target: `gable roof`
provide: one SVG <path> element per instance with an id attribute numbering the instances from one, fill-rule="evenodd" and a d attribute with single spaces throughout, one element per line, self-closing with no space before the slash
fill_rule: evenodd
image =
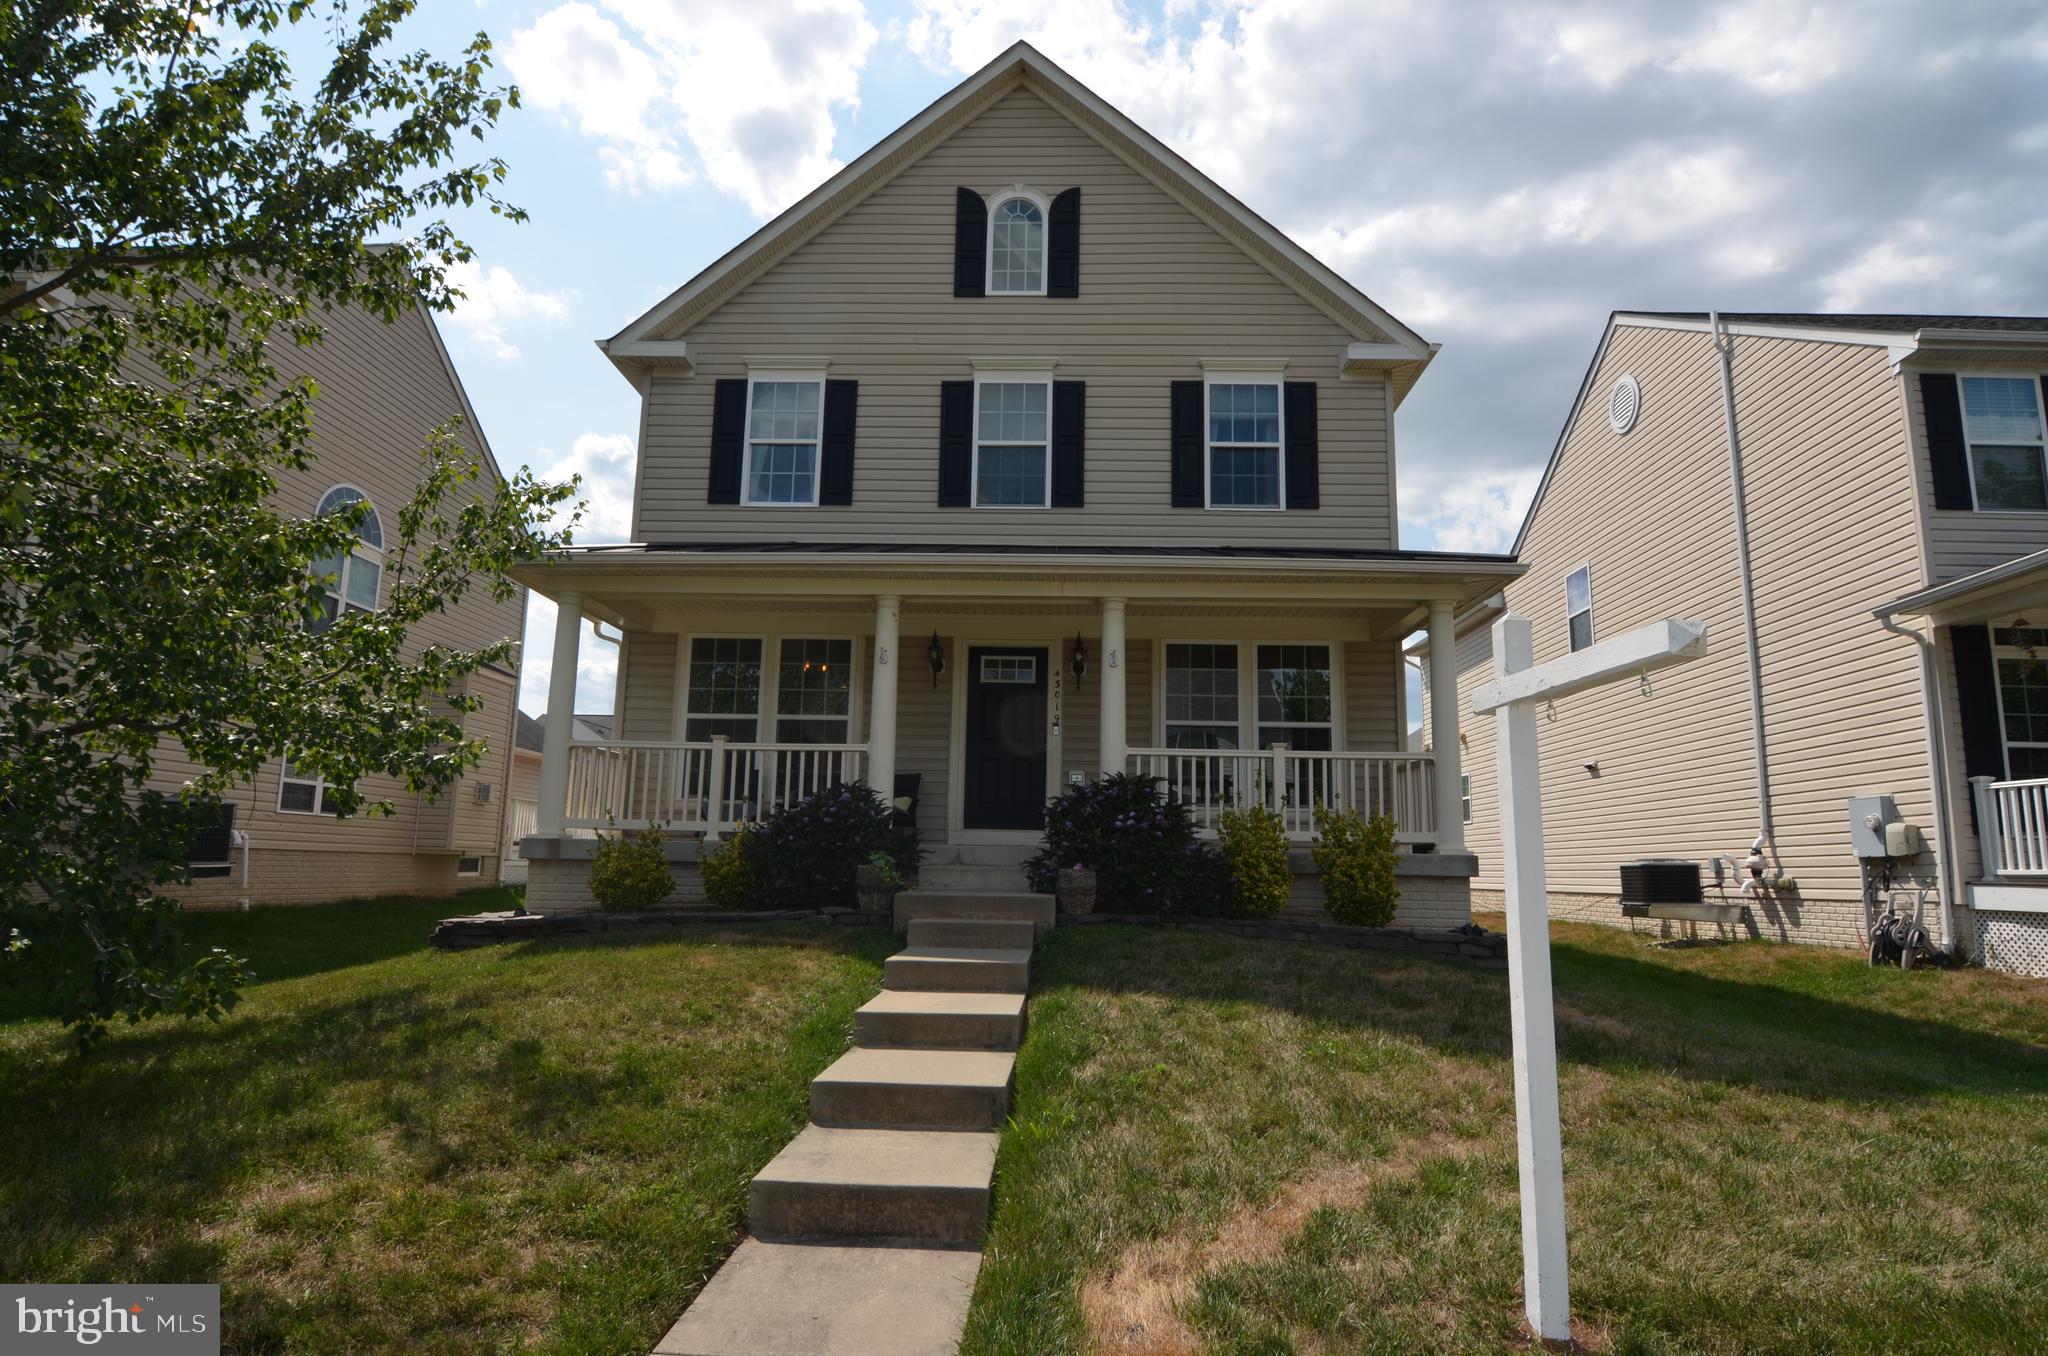
<path id="1" fill-rule="evenodd" d="M 1352 360 L 1408 366 L 1407 385 L 1434 356 L 1435 347 L 1028 43 L 1019 41 L 610 338 L 597 344 L 630 379 L 652 363 L 688 361 L 681 333 L 1005 95 L 1019 88 L 1029 89 L 1266 268 L 1314 306 L 1367 343 L 1353 345 Z"/>
<path id="2" fill-rule="evenodd" d="M 2013 333 L 2048 333 L 2048 317 L 1839 313 L 1778 313 L 1720 312 L 1721 320 L 1734 324 L 1892 334 L 1910 334 L 1926 330 Z M 1661 312 L 1641 311 L 1616 313 L 1626 318 L 1660 319 L 1693 322 L 1704 325 L 1711 316 L 1706 312 Z"/>

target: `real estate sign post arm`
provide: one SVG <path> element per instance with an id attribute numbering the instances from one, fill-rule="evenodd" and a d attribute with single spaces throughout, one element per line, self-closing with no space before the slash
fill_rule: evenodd
<path id="1" fill-rule="evenodd" d="M 1526 1309 L 1531 1328 L 1541 1339 L 1569 1340 L 1570 1320 L 1557 1064 L 1542 835 L 1536 706 L 1568 693 L 1646 673 L 1705 653 L 1705 627 L 1698 623 L 1666 620 L 1534 667 L 1530 622 L 1511 612 L 1493 625 L 1495 681 L 1474 693 L 1474 713 L 1496 713 L 1502 847 L 1510 962 L 1510 990 Z"/>

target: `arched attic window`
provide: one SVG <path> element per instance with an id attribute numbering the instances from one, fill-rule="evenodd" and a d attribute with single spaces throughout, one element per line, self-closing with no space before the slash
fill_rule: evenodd
<path id="1" fill-rule="evenodd" d="M 991 295 L 1044 295 L 1046 270 L 1046 205 L 1034 196 L 1021 192 L 998 198 L 990 215 L 987 293 Z"/>
<path id="2" fill-rule="evenodd" d="M 346 611 L 374 611 L 378 606 L 383 556 L 383 540 L 380 517 L 373 506 L 368 506 L 358 527 L 359 545 L 344 556 L 329 556 L 314 563 L 313 573 L 326 580 L 323 616 L 315 628 L 322 629 Z M 323 515 L 356 503 L 368 503 L 368 497 L 356 487 L 344 484 L 330 488 L 321 499 L 315 515 Z"/>

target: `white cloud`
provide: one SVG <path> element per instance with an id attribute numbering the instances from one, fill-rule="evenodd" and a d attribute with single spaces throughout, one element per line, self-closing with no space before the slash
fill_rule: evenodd
<path id="1" fill-rule="evenodd" d="M 615 21 L 580 1 L 551 10 L 512 38 L 510 59 L 515 76 L 541 106 L 573 117 L 584 133 L 602 141 L 608 182 L 626 189 L 675 187 L 700 169 L 710 183 L 767 217 L 837 172 L 835 112 L 858 107 L 860 72 L 878 35 L 859 0 L 602 0 Z M 679 147 L 687 141 L 695 166 L 684 163 Z"/>
<path id="2" fill-rule="evenodd" d="M 530 714 L 539 715 L 546 713 L 558 608 L 554 602 L 537 594 L 529 594 L 525 639 L 522 655 L 519 706 Z M 575 706 L 578 713 L 605 713 L 613 710 L 619 652 L 616 643 L 596 637 L 586 621 L 579 642 Z"/>
<path id="3" fill-rule="evenodd" d="M 454 263 L 447 271 L 447 281 L 464 294 L 451 316 L 452 324 L 491 349 L 502 362 L 518 359 L 519 350 L 505 335 L 506 326 L 531 318 L 555 321 L 566 319 L 573 292 L 541 292 L 530 290 L 503 266 L 481 266 L 472 261 Z"/>
<path id="4" fill-rule="evenodd" d="M 565 481 L 573 475 L 582 477 L 578 497 L 586 502 L 582 519 L 574 534 L 577 546 L 626 542 L 631 537 L 632 497 L 636 456 L 635 441 L 630 435 L 589 432 L 578 436 L 569 452 L 562 455 L 542 447 L 531 461 L 538 479 L 553 482 Z"/>
<path id="5" fill-rule="evenodd" d="M 1467 552 L 1505 552 L 1511 547 L 1541 478 L 1540 470 L 1532 469 L 1445 476 L 1425 474 L 1405 478 L 1401 488 L 1404 524 L 1403 545 L 1412 548 Z"/>

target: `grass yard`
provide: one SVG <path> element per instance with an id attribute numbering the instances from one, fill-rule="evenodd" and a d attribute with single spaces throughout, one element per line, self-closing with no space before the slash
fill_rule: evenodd
<path id="1" fill-rule="evenodd" d="M 1388 955 L 1094 926 L 1056 931 L 1040 946 L 1014 1122 L 1000 1150 L 996 1217 L 963 1351 L 971 1354 L 1491 1352 L 1524 1345 L 1506 976 Z M 1583 1347 L 1627 1353 L 2040 1352 L 2048 1343 L 2048 986 L 1994 974 L 1873 971 L 1852 955 L 1768 943 L 1685 951 L 1647 950 L 1620 931 L 1560 924 L 1555 949 L 1574 1310 Z"/>
<path id="2" fill-rule="evenodd" d="M 749 1179 L 805 1122 L 807 1082 L 845 1047 L 852 1009 L 875 991 L 891 940 L 881 931 L 796 925 L 682 933 L 660 940 L 593 939 L 436 953 L 425 942 L 435 918 L 507 903 L 493 893 L 460 901 L 388 901 L 190 917 L 193 940 L 247 956 L 259 980 L 221 1025 L 163 1022 L 122 1030 L 82 1065 L 55 1023 L 24 1015 L 22 996 L 1 997 L 0 1100 L 0 1275 L 11 1281 L 220 1281 L 228 1351 L 259 1352 L 646 1352 L 736 1241 Z"/>

